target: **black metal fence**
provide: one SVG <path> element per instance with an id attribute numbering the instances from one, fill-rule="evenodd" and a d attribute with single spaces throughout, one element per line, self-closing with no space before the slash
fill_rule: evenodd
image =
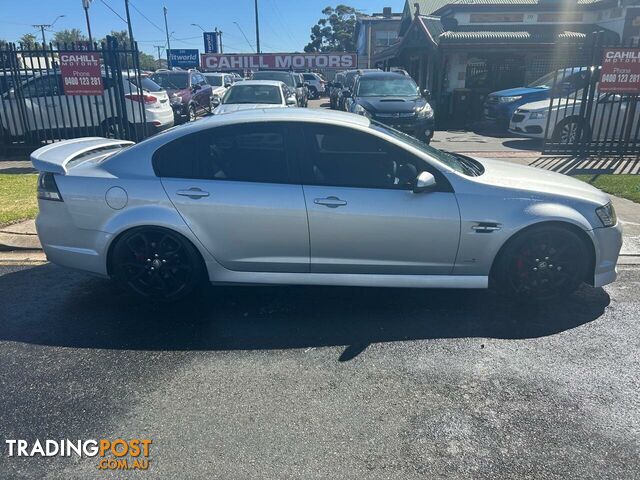
<path id="1" fill-rule="evenodd" d="M 71 138 L 89 136 L 102 136 L 138 141 L 146 137 L 147 127 L 144 97 L 137 45 L 119 45 L 113 37 L 107 37 L 106 43 L 51 44 L 47 46 L 35 44 L 30 46 L 9 44 L 0 49 L 0 155 L 23 154 L 48 143 Z M 74 57 L 80 62 L 88 58 L 93 61 L 94 76 L 89 76 L 86 71 L 77 72 L 64 61 Z"/>
<path id="2" fill-rule="evenodd" d="M 610 88 L 602 88 L 603 53 L 612 49 L 637 49 L 638 62 L 640 66 L 640 40 L 631 40 L 625 43 L 611 43 L 603 41 L 604 36 L 599 33 L 588 37 L 586 47 L 590 53 L 590 63 L 583 67 L 584 77 L 582 85 L 573 85 L 567 81 L 570 76 L 575 77 L 575 69 L 566 69 L 555 77 L 552 87 L 552 93 L 546 117 L 545 136 L 543 152 L 547 154 L 590 155 L 598 154 L 613 155 L 640 154 L 640 105 L 639 107 L 640 76 L 636 79 L 637 74 L 627 73 L 630 77 L 618 77 L 629 84 L 635 83 L 635 92 L 614 91 Z M 616 75 L 625 75 L 626 69 L 622 68 L 621 73 Z"/>

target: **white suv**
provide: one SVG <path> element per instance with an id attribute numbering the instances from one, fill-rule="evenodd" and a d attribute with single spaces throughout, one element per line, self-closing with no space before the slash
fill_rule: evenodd
<path id="1" fill-rule="evenodd" d="M 234 83 L 234 78 L 232 74 L 222 73 L 203 72 L 202 74 L 205 78 L 208 84 L 212 86 L 212 97 L 216 97 L 220 100 L 226 92 L 229 87 Z"/>
<path id="2" fill-rule="evenodd" d="M 326 81 L 318 74 L 314 73 L 303 73 L 304 81 L 308 84 L 309 94 L 310 98 L 318 98 L 325 94 Z"/>

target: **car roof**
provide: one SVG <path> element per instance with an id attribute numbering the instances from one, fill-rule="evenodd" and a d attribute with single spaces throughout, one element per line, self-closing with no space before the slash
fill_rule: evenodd
<path id="1" fill-rule="evenodd" d="M 239 84 L 240 85 L 268 85 L 281 87 L 283 85 L 287 86 L 282 82 L 278 80 L 246 80 Z"/>
<path id="2" fill-rule="evenodd" d="M 396 72 L 391 72 L 371 71 L 363 72 L 360 77 L 372 78 L 376 79 L 395 78 L 401 78 L 406 79 L 407 77 L 406 75 Z"/>
<path id="3" fill-rule="evenodd" d="M 370 120 L 366 117 L 345 112 L 302 108 L 267 108 L 243 110 L 222 115 L 215 115 L 204 118 L 198 121 L 185 124 L 173 128 L 147 139 L 139 145 L 146 144 L 156 148 L 168 142 L 186 135 L 209 129 L 214 127 L 237 124 L 260 122 L 305 122 L 366 127 L 370 126 Z"/>
<path id="4" fill-rule="evenodd" d="M 220 72 L 203 72 L 201 73 L 205 76 L 228 76 L 232 74 Z"/>
<path id="5" fill-rule="evenodd" d="M 262 73 L 268 73 L 272 74 L 274 73 L 283 74 L 287 74 L 292 75 L 290 74 L 295 74 L 295 72 L 286 71 L 272 70 L 259 70 L 261 71 L 253 72 L 253 76 L 254 75 Z"/>

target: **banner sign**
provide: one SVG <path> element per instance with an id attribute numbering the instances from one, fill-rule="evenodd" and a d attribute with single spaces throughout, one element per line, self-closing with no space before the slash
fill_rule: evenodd
<path id="1" fill-rule="evenodd" d="M 190 68 L 195 68 L 198 66 L 198 62 L 199 50 L 195 49 L 169 49 L 169 63 L 171 67 Z"/>
<path id="2" fill-rule="evenodd" d="M 329 53 L 302 53 L 252 54 L 201 54 L 201 67 L 205 70 L 274 69 L 282 70 L 295 69 L 312 69 L 335 68 L 348 69 L 357 67 L 357 53 L 333 52 Z"/>
<path id="3" fill-rule="evenodd" d="M 218 48 L 218 36 L 217 32 L 203 32 L 204 42 L 204 49 L 205 53 L 218 53 L 219 49 Z"/>
<path id="4" fill-rule="evenodd" d="M 640 48 L 613 48 L 611 49 L 605 49 L 603 53 L 602 65 L 599 88 L 599 92 L 618 93 L 629 93 L 633 94 L 640 93 Z"/>
<path id="5" fill-rule="evenodd" d="M 101 53 L 97 52 L 71 51 L 60 51 L 59 55 L 60 71 L 65 95 L 74 96 L 74 95 L 97 96 L 103 95 L 104 91 L 104 87 L 102 82 L 101 63 Z"/>

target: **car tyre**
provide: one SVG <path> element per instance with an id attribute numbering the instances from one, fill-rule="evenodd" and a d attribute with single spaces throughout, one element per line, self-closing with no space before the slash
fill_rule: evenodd
<path id="1" fill-rule="evenodd" d="M 315 99 L 319 98 L 319 95 L 316 87 L 311 86 L 309 89 L 309 95 L 311 99 Z"/>
<path id="2" fill-rule="evenodd" d="M 183 299 L 191 295 L 204 284 L 206 270 L 202 258 L 193 244 L 183 236 L 169 229 L 158 227 L 138 227 L 127 231 L 117 239 L 110 256 L 110 271 L 117 284 L 129 291 L 146 298 L 170 302 Z"/>
<path id="3" fill-rule="evenodd" d="M 197 114 L 195 104 L 194 106 L 193 104 L 189 106 L 188 111 L 188 122 L 192 122 L 196 120 L 197 118 Z"/>
<path id="4" fill-rule="evenodd" d="M 586 278 L 591 265 L 591 254 L 587 241 L 571 228 L 552 224 L 531 227 L 508 241 L 496 260 L 492 269 L 490 278 L 492 286 L 500 292 L 508 296 L 523 299 L 545 300 L 565 297 L 577 290 Z"/>
<path id="5" fill-rule="evenodd" d="M 554 129 L 552 136 L 552 139 L 554 143 L 566 145 L 573 145 L 585 139 L 589 139 L 591 135 L 590 130 L 583 120 L 579 118 L 572 117 L 565 119 L 558 123 Z M 577 138 L 578 131 L 582 125 L 581 139 Z"/>

